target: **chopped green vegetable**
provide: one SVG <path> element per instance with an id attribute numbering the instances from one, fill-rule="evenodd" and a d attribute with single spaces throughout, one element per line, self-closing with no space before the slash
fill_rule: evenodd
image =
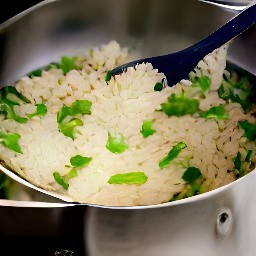
<path id="1" fill-rule="evenodd" d="M 91 162 L 92 158 L 90 157 L 86 157 L 79 155 L 77 155 L 70 158 L 70 164 L 73 166 L 69 172 L 65 175 L 61 176 L 58 172 L 54 172 L 53 175 L 57 183 L 61 185 L 63 188 L 67 190 L 69 187 L 69 180 L 70 180 L 77 176 L 77 171 L 78 169 L 86 166 Z M 71 166 L 67 166 L 65 167 L 69 167 Z"/>
<path id="2" fill-rule="evenodd" d="M 109 184 L 130 184 L 128 185 L 134 184 L 141 185 L 147 182 L 148 178 L 144 172 L 128 172 L 130 173 L 118 174 L 114 175 L 110 177 L 110 178 L 108 181 Z"/>
<path id="3" fill-rule="evenodd" d="M 87 100 L 78 100 L 74 102 L 73 102 L 71 106 L 70 107 L 64 106 L 61 109 L 57 114 L 57 121 L 59 124 L 63 122 L 65 118 L 69 116 L 73 117 L 76 115 L 80 114 L 85 115 L 85 114 L 90 115 L 91 113 L 91 108 L 92 102 L 91 102 Z"/>
<path id="4" fill-rule="evenodd" d="M 247 139 L 251 141 L 255 141 L 256 139 L 256 125 L 254 125 L 250 123 L 246 120 L 245 121 L 241 121 L 238 123 L 240 128 L 242 128 L 244 131 L 244 135 Z"/>
<path id="5" fill-rule="evenodd" d="M 43 70 L 41 69 L 38 69 L 31 71 L 27 76 L 31 77 L 29 78 L 36 77 L 41 77 L 42 75 Z"/>
<path id="6" fill-rule="evenodd" d="M 196 180 L 202 176 L 201 173 L 200 169 L 196 167 L 188 167 L 186 171 L 184 173 L 182 177 L 182 179 L 183 179 L 190 184 L 191 184 Z"/>
<path id="7" fill-rule="evenodd" d="M 68 189 L 69 185 L 60 174 L 59 172 L 54 172 L 53 174 L 54 178 L 59 185 L 60 185 L 66 190 Z"/>
<path id="8" fill-rule="evenodd" d="M 4 86 L 0 91 L 0 100 L 2 99 L 6 99 L 6 102 L 10 105 L 19 105 L 23 103 L 30 103 L 30 100 L 28 99 L 23 95 L 19 92 L 18 92 L 16 88 L 12 86 Z"/>
<path id="9" fill-rule="evenodd" d="M 223 105 L 218 105 L 220 106 L 216 106 L 212 107 L 206 111 L 202 112 L 199 113 L 200 116 L 204 118 L 208 118 L 221 119 L 228 119 L 229 117 Z"/>
<path id="10" fill-rule="evenodd" d="M 47 114 L 47 108 L 45 104 L 37 104 L 36 107 L 36 112 L 32 113 L 33 114 L 28 114 L 28 117 L 31 118 L 35 117 L 36 116 L 43 116 Z"/>
<path id="11" fill-rule="evenodd" d="M 112 76 L 112 72 L 110 71 L 108 71 L 105 76 L 105 80 L 106 82 L 110 81 Z"/>
<path id="12" fill-rule="evenodd" d="M 60 185 L 66 190 L 69 188 L 69 180 L 77 176 L 77 170 L 76 168 L 72 168 L 66 175 L 61 176 L 59 172 L 54 172 L 53 175 L 56 182 Z"/>
<path id="13" fill-rule="evenodd" d="M 154 87 L 154 91 L 162 91 L 163 87 L 164 89 L 163 83 L 159 82 L 157 82 Z"/>
<path id="14" fill-rule="evenodd" d="M 220 97 L 228 101 L 240 103 L 243 108 L 246 112 L 250 111 L 254 102 L 255 94 L 256 93 L 252 91 L 252 87 L 249 82 L 247 78 L 241 78 L 239 82 L 235 83 L 229 78 L 228 77 L 224 75 L 223 78 L 222 83 L 218 91 L 219 97 Z"/>
<path id="15" fill-rule="evenodd" d="M 71 114 L 70 113 L 70 108 L 66 106 L 63 106 L 57 114 L 57 122 L 58 124 L 62 123 L 65 120 L 65 121 L 64 123 L 66 123 L 71 120 L 72 118 Z M 68 121 L 64 119 L 66 119 L 69 115 L 70 119 Z"/>
<path id="16" fill-rule="evenodd" d="M 240 170 L 242 165 L 241 157 L 241 153 L 239 152 L 238 151 L 237 155 L 233 160 L 235 169 Z"/>
<path id="17" fill-rule="evenodd" d="M 191 166 L 187 168 L 182 177 L 187 183 L 183 191 L 173 196 L 170 201 L 180 200 L 181 199 L 186 198 L 205 192 L 203 183 L 204 179 L 199 168 Z"/>
<path id="18" fill-rule="evenodd" d="M 248 150 L 248 151 L 245 158 L 245 162 L 249 162 L 251 158 L 253 151 L 252 150 Z"/>
<path id="19" fill-rule="evenodd" d="M 19 105 L 22 103 L 28 103 L 30 102 L 27 98 L 17 91 L 14 87 L 10 86 L 5 86 L 7 87 L 3 87 L 0 91 L 0 114 L 2 114 L 8 119 L 12 119 L 20 123 L 25 123 L 29 120 L 27 118 L 23 117 L 20 116 L 15 113 L 14 108 L 15 105 Z"/>
<path id="20" fill-rule="evenodd" d="M 186 147 L 186 144 L 182 142 L 179 143 L 174 146 L 173 147 L 166 157 L 163 158 L 159 163 L 159 167 L 162 168 L 163 168 L 169 165 L 171 161 L 177 157 L 182 150 L 183 149 Z"/>
<path id="21" fill-rule="evenodd" d="M 196 87 L 200 87 L 202 91 L 204 94 L 209 92 L 211 83 L 211 79 L 207 76 L 202 76 L 200 77 L 195 77 L 191 79 L 192 81 L 192 86 Z"/>
<path id="22" fill-rule="evenodd" d="M 152 127 L 152 120 L 145 120 L 144 122 L 143 120 L 142 128 L 141 132 L 144 138 L 145 138 L 155 133 L 156 132 Z"/>
<path id="23" fill-rule="evenodd" d="M 73 119 L 69 122 L 67 123 L 63 123 L 59 124 L 59 128 L 62 133 L 66 136 L 72 138 L 74 140 L 76 137 L 76 127 L 81 126 L 83 126 L 83 121 L 80 119 L 75 118 Z"/>
<path id="24" fill-rule="evenodd" d="M 31 78 L 36 77 L 41 77 L 43 72 L 43 71 L 47 71 L 54 68 L 59 68 L 59 64 L 55 62 L 53 62 L 49 64 L 42 67 L 42 68 L 34 70 L 27 74 L 27 76 Z"/>
<path id="25" fill-rule="evenodd" d="M 236 157 L 233 158 L 234 167 L 233 171 L 235 174 L 237 179 L 245 175 L 249 172 L 249 166 L 253 163 L 251 158 L 253 153 L 254 153 L 253 150 L 248 150 L 246 154 L 247 155 L 242 155 L 239 151 L 236 156 Z"/>
<path id="26" fill-rule="evenodd" d="M 72 107 L 63 106 L 59 112 L 57 114 L 57 122 L 59 126 L 60 131 L 66 136 L 72 138 L 73 140 L 76 138 L 75 133 L 75 128 L 78 126 L 83 126 L 83 122 L 81 119 L 75 118 L 73 117 L 79 114 L 86 115 L 84 114 L 90 115 L 91 113 L 91 107 L 92 103 L 90 101 L 86 100 L 78 100 L 74 102 L 73 102 L 71 106 Z"/>
<path id="27" fill-rule="evenodd" d="M 123 152 L 127 150 L 128 149 L 128 145 L 124 136 L 120 134 L 120 136 L 113 137 L 109 132 L 108 136 L 108 140 L 106 146 L 107 149 L 113 153 L 118 153 L 118 154 Z"/>
<path id="28" fill-rule="evenodd" d="M 59 63 L 53 62 L 39 69 L 34 70 L 30 72 L 27 76 L 31 77 L 29 78 L 36 77 L 41 77 L 43 71 L 47 71 L 53 68 L 57 68 L 62 70 L 64 74 L 66 74 L 70 71 L 74 69 L 80 70 L 82 67 L 82 66 L 77 64 L 78 57 L 76 56 L 70 57 L 66 56 L 62 56 Z"/>
<path id="29" fill-rule="evenodd" d="M 238 152 L 236 157 L 234 158 L 233 159 L 234 167 L 234 171 L 235 173 L 237 178 L 242 177 L 244 174 L 242 166 L 242 156 L 240 152 Z"/>
<path id="30" fill-rule="evenodd" d="M 66 74 L 70 71 L 74 69 L 78 69 L 78 70 L 82 68 L 81 66 L 76 64 L 76 63 L 78 59 L 78 57 L 76 56 L 70 57 L 66 56 L 62 56 L 64 57 L 61 57 L 60 63 L 58 64 L 58 68 L 59 68 L 64 72 L 62 73 Z"/>
<path id="31" fill-rule="evenodd" d="M 91 110 L 92 102 L 87 100 L 75 100 L 77 101 L 73 102 L 70 108 L 70 115 L 73 116 L 78 115 L 76 114 L 89 115 L 91 114 Z"/>
<path id="32" fill-rule="evenodd" d="M 188 114 L 192 114 L 196 113 L 199 109 L 199 100 L 195 99 L 193 99 L 185 98 L 184 95 L 178 96 L 177 96 L 174 94 L 173 94 L 168 98 L 168 102 L 162 103 L 161 106 L 163 111 L 169 116 L 182 116 Z"/>
<path id="33" fill-rule="evenodd" d="M 8 119 L 12 119 L 19 123 L 25 123 L 29 120 L 27 118 L 23 117 L 20 116 L 16 114 L 14 110 L 13 105 L 9 105 L 8 103 L 9 102 L 4 99 L 0 100 L 0 114 L 2 114 Z"/>
<path id="34" fill-rule="evenodd" d="M 71 179 L 72 179 L 77 176 L 77 168 L 72 168 L 67 175 L 64 176 L 66 182 L 67 180 L 67 182 Z"/>
<path id="35" fill-rule="evenodd" d="M 21 146 L 20 148 L 19 141 L 21 136 L 19 134 L 15 133 L 0 133 L 0 143 L 6 147 L 18 153 L 22 153 Z"/>
<path id="36" fill-rule="evenodd" d="M 191 184 L 187 184 L 182 192 L 176 194 L 172 197 L 170 201 L 174 201 L 179 200 L 190 197 L 197 195 L 204 192 L 202 192 L 203 184 L 200 182 L 203 182 L 199 179 L 197 180 Z"/>
<path id="37" fill-rule="evenodd" d="M 27 98 L 17 91 L 15 87 L 9 86 L 5 86 L 7 87 L 3 87 L 0 91 L 0 114 L 2 114 L 8 119 L 12 119 L 20 123 L 25 123 L 29 120 L 27 118 L 23 117 L 20 116 L 15 113 L 14 108 L 15 105 L 19 105 L 23 103 L 28 103 L 30 102 Z"/>
<path id="38" fill-rule="evenodd" d="M 93 157 L 86 157 L 79 155 L 75 155 L 77 156 L 72 157 L 70 160 L 71 165 L 74 167 L 83 167 L 87 165 L 91 162 L 92 158 Z"/>

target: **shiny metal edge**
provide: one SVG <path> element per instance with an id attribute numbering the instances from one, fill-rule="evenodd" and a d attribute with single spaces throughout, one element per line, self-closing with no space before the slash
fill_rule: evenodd
<path id="1" fill-rule="evenodd" d="M 160 204 L 145 206 L 104 206 L 91 204 L 87 204 L 88 206 L 92 206 L 101 208 L 116 209 L 127 209 L 125 210 L 134 209 L 148 209 L 161 208 L 168 207 L 176 205 L 181 205 L 188 204 L 196 202 L 201 201 L 214 196 L 218 194 L 222 193 L 226 190 L 230 189 L 231 187 L 236 186 L 236 184 L 241 182 L 245 182 L 245 179 L 255 179 L 255 183 L 256 181 L 256 169 L 255 169 L 246 175 L 238 179 L 233 182 L 208 192 L 187 198 L 181 199 L 176 201 L 168 202 Z"/>
<path id="2" fill-rule="evenodd" d="M 222 3 L 210 0 L 200 0 L 198 1 L 214 5 L 219 7 L 228 9 L 236 11 L 240 11 L 244 10 L 247 6 L 246 4 L 244 5 L 236 5 L 225 3 L 227 4 L 223 3 Z"/>
<path id="3" fill-rule="evenodd" d="M 21 18 L 29 13 L 34 11 L 36 9 L 40 8 L 45 5 L 47 5 L 54 2 L 60 1 L 62 0 L 45 0 L 41 2 L 40 2 L 29 8 L 17 14 L 1 24 L 0 25 L 0 30 L 1 30 L 7 27 L 17 20 Z M 218 2 L 211 0 L 199 0 L 197 1 L 202 2 L 218 6 L 224 8 L 232 10 L 240 11 L 247 7 L 247 5 L 235 5 L 218 3 Z"/>
<path id="4" fill-rule="evenodd" d="M 0 208 L 1 206 L 8 207 L 20 207 L 37 208 L 59 208 L 73 206 L 76 204 L 60 203 L 54 203 L 29 201 L 18 201 L 6 199 L 0 199 Z"/>
<path id="5" fill-rule="evenodd" d="M 255 179 L 256 183 L 256 168 L 253 171 L 233 182 L 208 192 L 187 198 L 181 199 L 176 201 L 168 202 L 160 204 L 153 205 L 139 206 L 109 206 L 93 204 L 77 203 L 71 202 L 57 203 L 30 201 L 19 201 L 4 199 L 0 199 L 0 206 L 22 207 L 45 208 L 55 208 L 75 206 L 89 206 L 97 208 L 111 209 L 122 210 L 131 210 L 150 209 L 170 207 L 177 205 L 181 205 L 189 204 L 207 199 L 215 196 L 218 194 L 222 193 L 227 190 L 241 182 L 245 182 L 244 179 Z"/>
<path id="6" fill-rule="evenodd" d="M 12 172 L 6 168 L 2 165 L 0 163 L 0 170 L 8 176 L 17 182 L 25 186 L 37 191 L 45 194 L 59 199 L 64 201 L 65 202 L 72 202 L 74 201 L 71 197 L 64 195 L 51 191 L 47 191 L 36 186 L 27 181 L 16 174 Z"/>
<path id="7" fill-rule="evenodd" d="M 47 5 L 52 2 L 56 2 L 61 0 L 45 0 L 43 1 L 42 1 L 19 13 L 7 20 L 0 24 L 0 30 L 1 30 L 9 26 L 13 23 L 29 13 L 30 13 L 37 9 L 43 7 L 41 6 Z"/>

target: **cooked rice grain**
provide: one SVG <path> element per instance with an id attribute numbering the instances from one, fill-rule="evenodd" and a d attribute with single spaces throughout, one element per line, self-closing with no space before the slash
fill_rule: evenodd
<path id="1" fill-rule="evenodd" d="M 191 90 L 191 81 L 183 80 L 174 87 L 167 87 L 160 91 L 154 91 L 154 87 L 157 82 L 162 82 L 164 74 L 158 73 L 150 63 L 141 64 L 134 68 L 128 68 L 127 72 L 112 78 L 106 86 L 105 78 L 106 72 L 132 58 L 127 52 L 114 41 L 97 48 L 91 48 L 86 55 L 79 58 L 82 70 L 72 70 L 65 75 L 60 69 L 54 68 L 43 72 L 41 77 L 24 77 L 15 84 L 16 88 L 31 101 L 31 104 L 24 104 L 15 107 L 15 112 L 22 116 L 35 111 L 35 104 L 45 103 L 48 110 L 47 115 L 31 119 L 25 124 L 20 124 L 10 119 L 1 118 L 1 131 L 21 134 L 20 143 L 23 153 L 16 153 L 6 148 L 0 144 L 0 157 L 7 165 L 32 183 L 40 187 L 70 195 L 76 202 L 106 205 L 124 205 L 129 206 L 158 204 L 169 201 L 174 196 L 186 189 L 187 183 L 182 179 L 182 175 L 190 165 L 199 168 L 204 178 L 204 192 L 220 187 L 235 180 L 233 159 L 240 150 L 244 156 L 244 145 L 249 142 L 244 139 L 242 130 L 238 128 L 237 122 L 241 120 L 247 120 L 255 124 L 255 119 L 250 113 L 245 114 L 240 104 L 234 103 L 226 104 L 225 108 L 229 113 L 229 120 L 219 122 L 214 119 L 206 119 L 194 115 L 174 116 L 168 117 L 164 112 L 159 111 L 161 103 L 165 102 L 172 93 L 179 95 L 182 91 L 191 96 L 195 91 Z M 226 102 L 218 96 L 217 90 L 220 86 L 226 62 L 227 45 L 206 56 L 199 64 L 191 76 L 208 75 L 211 79 L 211 90 L 204 99 L 200 98 L 200 110 L 205 110 Z M 77 138 L 73 140 L 60 132 L 56 119 L 57 114 L 64 105 L 69 106 L 74 102 L 82 99 L 86 99 L 92 102 L 91 115 L 78 115 L 85 125 L 77 127 Z M 81 168 L 77 171 L 77 176 L 69 180 L 69 187 L 66 191 L 54 179 L 53 172 L 57 171 L 62 176 L 66 175 L 71 169 L 67 166 L 71 157 L 76 155 L 88 156 L 93 159 L 88 166 Z M 108 184 L 109 178 L 116 174 L 132 172 L 144 172 L 148 178 L 147 182 L 141 185 L 119 184 Z M 109 134 L 118 136 L 122 135 L 126 139 L 129 149 L 120 154 L 115 154 L 106 149 L 106 144 Z M 183 142 L 187 145 L 169 166 L 165 168 L 159 168 L 159 162 L 178 142 Z M 153 120 L 153 127 L 156 132 L 147 138 L 142 137 L 141 130 L 143 120 Z"/>

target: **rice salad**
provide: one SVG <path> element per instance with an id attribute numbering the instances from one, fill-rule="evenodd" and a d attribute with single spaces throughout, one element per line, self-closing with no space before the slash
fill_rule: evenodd
<path id="1" fill-rule="evenodd" d="M 0 92 L 0 159 L 2 164 L 33 184 L 44 189 L 68 195 L 76 202 L 116 206 L 153 205 L 197 195 L 217 188 L 234 181 L 251 171 L 255 168 L 255 149 L 256 127 L 255 109 L 252 86 L 246 78 L 241 79 L 225 71 L 228 45 L 223 46 L 205 57 L 190 74 L 188 80 L 183 80 L 172 87 L 167 86 L 164 74 L 160 73 L 148 62 L 129 68 L 121 75 L 111 76 L 110 70 L 133 59 L 133 55 L 125 47 L 121 47 L 115 40 L 107 44 L 88 49 L 84 55 L 72 57 L 63 56 L 59 63 L 51 63 L 42 69 L 36 70 L 17 81 L 14 86 L 4 86 Z"/>

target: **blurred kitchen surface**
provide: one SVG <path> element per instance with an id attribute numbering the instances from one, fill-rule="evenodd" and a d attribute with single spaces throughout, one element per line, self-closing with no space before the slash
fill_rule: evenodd
<path id="1" fill-rule="evenodd" d="M 9 1 L 5 1 L 4 5 L 1 5 L 0 12 L 0 24 L 17 14 L 38 3 L 42 1 L 36 0 L 18 0 L 20 1 L 14 0 L 7 0 Z M 246 4 L 250 2 L 252 0 L 212 0 L 218 3 L 238 4 L 242 4 L 246 3 Z"/>

